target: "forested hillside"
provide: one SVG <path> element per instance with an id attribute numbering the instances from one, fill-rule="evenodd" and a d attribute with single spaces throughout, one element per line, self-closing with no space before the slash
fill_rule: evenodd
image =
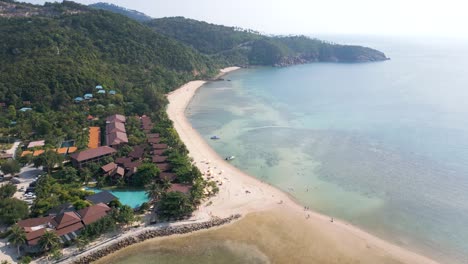
<path id="1" fill-rule="evenodd" d="M 65 139 L 76 139 L 80 148 L 86 146 L 87 134 L 83 132 L 83 128 L 89 126 L 88 116 L 105 116 L 110 114 L 121 113 L 128 115 L 157 113 L 166 106 L 165 93 L 192 79 L 209 77 L 217 73 L 219 66 L 209 57 L 175 40 L 155 32 L 146 26 L 124 16 L 69 2 L 49 4 L 42 6 L 18 3 L 11 1 L 0 1 L 0 94 L 0 141 L 8 141 L 7 137 L 30 140 L 35 139 L 45 139 L 48 144 L 55 146 Z M 74 103 L 75 97 L 83 97 L 87 93 L 94 94 L 94 99 L 81 103 Z M 116 95 L 96 94 L 95 85 L 103 85 L 106 91 L 113 91 Z"/>
<path id="2" fill-rule="evenodd" d="M 101 2 L 93 4 L 89 5 L 89 6 L 94 8 L 99 9 L 105 10 L 124 15 L 130 18 L 140 22 L 152 20 L 152 18 L 143 13 L 133 10 L 128 9 L 112 4 L 105 3 Z"/>
<path id="3" fill-rule="evenodd" d="M 108 12 L 85 8 L 74 14 L 62 14 L 53 18 L 42 15 L 7 19 L 0 17 L 0 35 L 5 37 L 0 38 L 0 101 L 20 107 L 21 101 L 26 100 L 50 106 L 55 99 L 53 106 L 57 107 L 75 96 L 81 96 L 99 83 L 118 88 L 127 96 L 129 91 L 139 92 L 131 89 L 153 87 L 161 92 L 166 92 L 194 76 L 201 77 L 214 71 L 216 67 L 207 56 L 201 55 L 194 50 L 169 38 L 156 33 L 145 26 L 128 18 Z M 67 1 L 62 4 L 52 4 L 58 10 L 71 6 L 68 11 L 76 5 Z"/>
<path id="4" fill-rule="evenodd" d="M 145 23 L 157 32 L 178 40 L 198 50 L 215 58 L 221 63 L 228 65 L 232 64 L 245 65 L 271 65 L 282 66 L 302 63 L 323 61 L 324 62 L 358 62 L 379 61 L 387 59 L 383 52 L 364 47 L 332 44 L 302 36 L 266 36 L 254 31 L 212 24 L 182 17 L 171 17 L 151 20 Z"/>

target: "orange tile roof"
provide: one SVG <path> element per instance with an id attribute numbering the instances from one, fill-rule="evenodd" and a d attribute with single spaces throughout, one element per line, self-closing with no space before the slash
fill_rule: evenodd
<path id="1" fill-rule="evenodd" d="M 57 151 L 58 154 L 66 154 L 68 149 L 69 148 L 65 147 L 63 148 L 59 148 Z"/>
<path id="2" fill-rule="evenodd" d="M 38 156 L 44 153 L 46 151 L 42 150 L 36 150 L 35 152 L 34 150 L 33 156 Z"/>
<path id="3" fill-rule="evenodd" d="M 74 146 L 73 147 L 69 147 L 68 149 L 68 153 L 72 153 L 76 152 L 78 148 Z"/>
<path id="4" fill-rule="evenodd" d="M 92 148 L 91 149 L 99 147 L 100 143 L 100 128 L 98 127 L 89 127 L 89 137 L 88 148 Z"/>
<path id="5" fill-rule="evenodd" d="M 21 155 L 21 157 L 23 157 L 27 155 L 33 154 L 33 152 L 31 151 L 23 151 Z"/>

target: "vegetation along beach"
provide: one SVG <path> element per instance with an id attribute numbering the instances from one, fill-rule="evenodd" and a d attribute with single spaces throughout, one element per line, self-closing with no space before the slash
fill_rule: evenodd
<path id="1" fill-rule="evenodd" d="M 220 9 L 215 1 L 118 1 L 124 6 L 83 0 L 59 2 L 0 0 L 0 263 L 56 263 L 73 264 L 96 263 L 373 263 L 400 264 L 462 263 L 468 254 L 466 244 L 468 212 L 467 180 L 468 165 L 466 113 L 466 61 L 463 42 L 370 36 L 353 33 L 373 25 L 360 17 L 372 14 L 354 9 L 363 3 L 343 7 L 345 20 L 337 24 L 337 14 L 320 18 L 322 12 L 306 0 L 274 1 L 265 5 L 244 0 Z M 350 34 L 334 35 L 338 28 L 348 29 Z M 332 10 L 322 3 L 322 10 Z"/>

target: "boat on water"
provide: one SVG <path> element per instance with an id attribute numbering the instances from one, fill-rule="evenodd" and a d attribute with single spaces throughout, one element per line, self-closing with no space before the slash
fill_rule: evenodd
<path id="1" fill-rule="evenodd" d="M 229 161 L 235 159 L 235 156 L 228 156 L 230 157 L 226 157 L 225 160 Z"/>
<path id="2" fill-rule="evenodd" d="M 219 137 L 215 135 L 215 136 L 210 137 L 211 140 L 218 140 L 221 138 Z"/>

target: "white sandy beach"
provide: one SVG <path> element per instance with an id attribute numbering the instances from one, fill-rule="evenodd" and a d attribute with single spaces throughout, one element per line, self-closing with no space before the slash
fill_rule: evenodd
<path id="1" fill-rule="evenodd" d="M 199 218 L 204 218 L 210 215 L 224 217 L 238 213 L 244 215 L 255 212 L 264 211 L 275 211 L 280 210 L 286 214 L 303 219 L 303 228 L 312 228 L 320 230 L 335 242 L 337 246 L 347 252 L 361 252 L 365 254 L 369 253 L 390 257 L 403 263 L 420 263 L 429 264 L 437 262 L 390 243 L 374 236 L 343 221 L 337 220 L 331 221 L 330 217 L 311 211 L 305 211 L 304 207 L 300 205 L 283 192 L 239 170 L 227 162 L 214 151 L 199 134 L 191 125 L 185 116 L 184 111 L 197 90 L 203 85 L 206 81 L 191 81 L 168 95 L 169 104 L 167 112 L 182 140 L 189 150 L 189 154 L 202 172 L 210 171 L 215 180 L 222 181 L 219 194 L 209 200 L 213 203 L 208 206 L 201 206 L 195 215 Z M 238 69 L 234 67 L 222 69 L 222 74 Z"/>

